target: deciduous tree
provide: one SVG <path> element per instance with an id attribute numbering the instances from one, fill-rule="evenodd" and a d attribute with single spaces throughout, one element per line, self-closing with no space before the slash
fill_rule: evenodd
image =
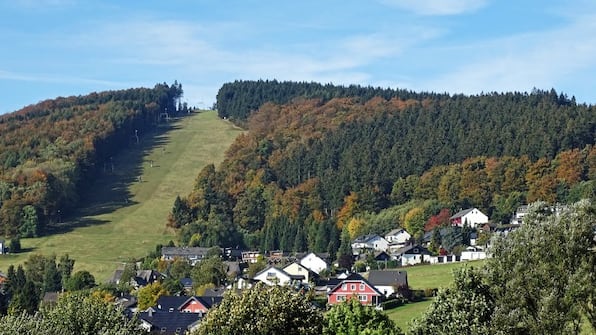
<path id="1" fill-rule="evenodd" d="M 356 299 L 349 299 L 348 301 L 333 306 L 325 315 L 325 322 L 323 330 L 323 335 L 360 335 L 364 334 L 369 335 L 401 335 L 402 331 L 384 313 L 368 306 L 364 306 Z"/>
<path id="2" fill-rule="evenodd" d="M 276 286 L 272 287 L 265 287 L 258 285 L 239 294 L 231 293 L 227 294 L 219 305 L 212 309 L 201 322 L 197 330 L 193 335 L 229 335 L 242 334 L 265 335 L 283 334 L 290 335 L 316 335 L 321 334 L 323 326 L 323 317 L 321 312 L 314 308 L 306 296 L 289 288 Z"/>

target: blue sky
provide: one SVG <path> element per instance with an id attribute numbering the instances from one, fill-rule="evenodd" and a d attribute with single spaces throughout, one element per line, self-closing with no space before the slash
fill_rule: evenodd
<path id="1" fill-rule="evenodd" d="M 155 1 L 0 0 L 0 113 L 10 112 L 45 99 L 132 87 L 152 87 L 155 83 L 179 81 L 183 86 L 186 101 L 192 106 L 210 108 L 221 85 L 234 80 L 270 79 L 368 85 L 426 91 L 473 94 L 484 92 L 522 91 L 553 88 L 576 98 L 578 102 L 596 103 L 596 2 L 576 0 L 565 1 L 453 0 L 297 0 Z"/>

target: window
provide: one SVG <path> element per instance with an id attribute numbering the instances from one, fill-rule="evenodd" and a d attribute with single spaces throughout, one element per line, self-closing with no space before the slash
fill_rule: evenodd
<path id="1" fill-rule="evenodd" d="M 342 284 L 342 290 L 345 291 L 347 290 L 347 284 Z"/>
<path id="2" fill-rule="evenodd" d="M 344 295 L 338 295 L 336 299 L 336 301 L 341 302 L 347 301 L 346 300 L 346 296 Z"/>
<path id="3" fill-rule="evenodd" d="M 365 285 L 361 283 L 359 289 L 360 291 L 364 291 L 365 289 Z"/>
<path id="4" fill-rule="evenodd" d="M 360 295 L 358 296 L 359 300 L 359 301 L 364 302 L 368 301 L 367 300 L 367 295 Z"/>
<path id="5" fill-rule="evenodd" d="M 356 289 L 356 285 L 355 284 L 351 284 L 350 289 L 352 290 L 350 291 L 355 291 Z"/>

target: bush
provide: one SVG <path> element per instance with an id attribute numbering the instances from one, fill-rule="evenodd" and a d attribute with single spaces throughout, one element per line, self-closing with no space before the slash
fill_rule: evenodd
<path id="1" fill-rule="evenodd" d="M 428 298 L 436 296 L 437 292 L 437 289 L 435 288 L 428 288 L 424 289 L 424 296 Z"/>
<path id="2" fill-rule="evenodd" d="M 389 310 L 403 305 L 407 302 L 405 299 L 399 298 L 393 298 L 395 299 L 388 300 L 381 303 L 381 306 L 383 310 Z"/>
<path id="3" fill-rule="evenodd" d="M 410 301 L 414 302 L 418 302 L 426 299 L 425 291 L 423 290 L 411 290 L 411 292 Z"/>

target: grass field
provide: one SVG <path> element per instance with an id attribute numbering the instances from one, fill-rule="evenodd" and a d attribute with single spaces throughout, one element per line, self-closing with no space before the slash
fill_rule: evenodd
<path id="1" fill-rule="evenodd" d="M 124 150 L 121 155 L 113 157 L 114 172 L 111 171 L 111 161 L 102 176 L 98 178 L 83 200 L 81 208 L 71 218 L 63 218 L 64 223 L 51 235 L 39 238 L 23 239 L 21 243 L 26 252 L 16 255 L 0 256 L 0 271 L 6 271 L 7 265 L 21 263 L 32 253 L 61 255 L 67 253 L 76 260 L 75 270 L 89 270 L 99 283 L 105 281 L 121 262 L 145 255 L 159 244 L 175 239 L 173 232 L 167 230 L 165 226 L 167 216 L 172 207 L 176 195 L 186 196 L 192 188 L 195 178 L 202 167 L 210 163 L 219 163 L 223 158 L 224 152 L 241 131 L 229 123 L 218 118 L 215 111 L 207 111 L 173 121 L 159 129 L 153 134 L 140 134 L 140 143 L 129 143 L 130 150 Z"/>
<path id="2" fill-rule="evenodd" d="M 421 317 L 433 300 L 430 299 L 419 302 L 413 303 L 409 303 L 405 305 L 394 308 L 385 312 L 391 320 L 392 320 L 405 332 L 408 328 L 408 324 L 414 319 Z"/>
<path id="3" fill-rule="evenodd" d="M 472 262 L 455 263 L 445 264 L 423 265 L 413 266 L 401 268 L 407 272 L 409 286 L 413 289 L 438 288 L 447 286 L 453 281 L 453 270 L 464 265 L 478 267 L 482 265 L 482 261 L 474 261 Z"/>
<path id="4" fill-rule="evenodd" d="M 475 262 L 454 263 L 446 264 L 422 265 L 400 268 L 407 272 L 409 286 L 413 289 L 422 290 L 428 288 L 443 288 L 449 286 L 453 280 L 453 270 L 465 265 L 478 267 L 482 265 L 482 261 L 473 261 Z M 420 302 L 410 303 L 384 312 L 403 330 L 407 330 L 409 324 L 413 319 L 421 317 L 424 312 L 432 301 L 431 299 Z"/>

